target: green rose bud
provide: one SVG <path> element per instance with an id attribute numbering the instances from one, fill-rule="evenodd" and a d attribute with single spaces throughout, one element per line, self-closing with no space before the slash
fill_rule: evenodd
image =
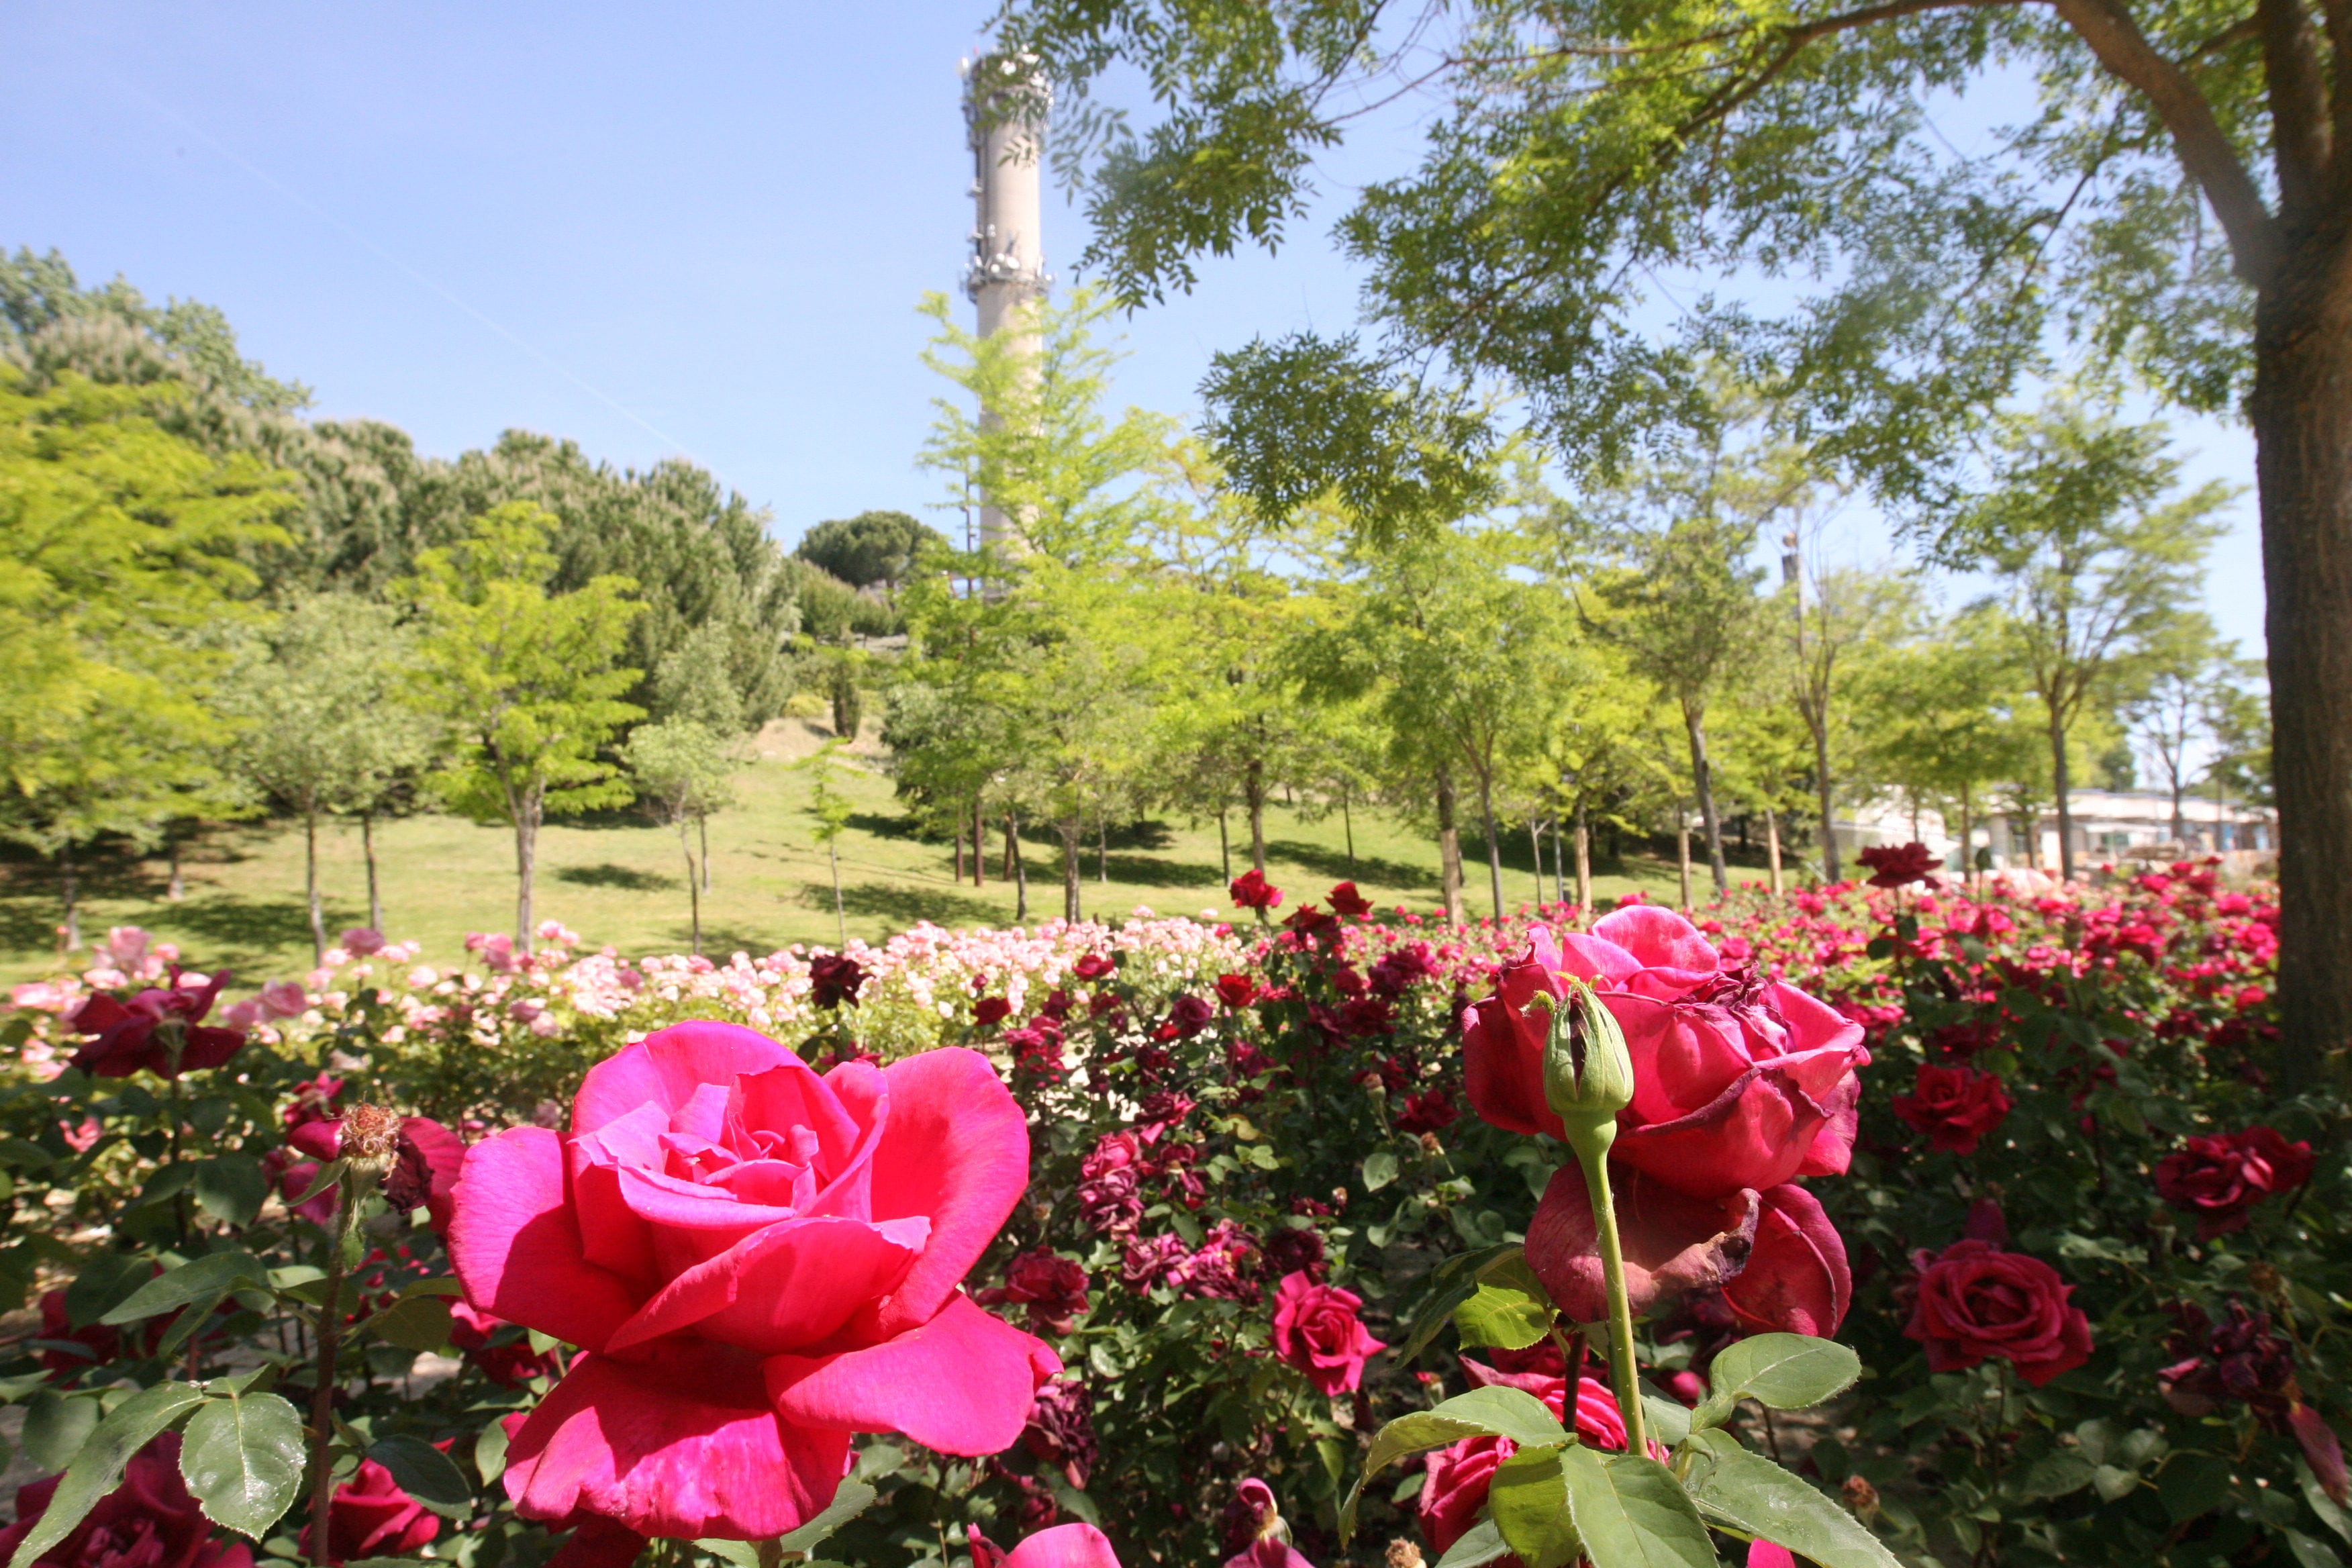
<path id="1" fill-rule="evenodd" d="M 1581 1155 L 1604 1153 L 1613 1141 L 1616 1115 L 1633 1099 L 1634 1079 L 1630 1055 L 1616 1020 L 1588 986 L 1570 979 L 1569 994 L 1550 1003 L 1550 1026 L 1543 1066 L 1547 1100 L 1564 1123 L 1568 1142 Z"/>

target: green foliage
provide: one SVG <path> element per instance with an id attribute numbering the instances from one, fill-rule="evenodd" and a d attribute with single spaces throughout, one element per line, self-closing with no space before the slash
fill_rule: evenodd
<path id="1" fill-rule="evenodd" d="M 927 551 L 945 548 L 946 541 L 935 530 L 902 511 L 871 510 L 848 519 L 821 521 L 805 532 L 793 553 L 855 588 L 878 587 L 893 593 L 910 577 L 920 556 Z"/>

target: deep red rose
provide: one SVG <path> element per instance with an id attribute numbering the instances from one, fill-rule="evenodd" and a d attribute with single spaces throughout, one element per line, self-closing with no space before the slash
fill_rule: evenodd
<path id="1" fill-rule="evenodd" d="M 1219 975 L 1215 983 L 1215 989 L 1221 1001 L 1229 1007 L 1239 1008 L 1249 1005 L 1256 997 L 1256 985 L 1249 975 L 1238 973 L 1227 973 Z"/>
<path id="2" fill-rule="evenodd" d="M 1116 961 L 1108 955 L 1090 952 L 1076 959 L 1072 971 L 1077 977 L 1091 982 L 1099 981 L 1114 974 L 1117 967 Z"/>
<path id="3" fill-rule="evenodd" d="M 974 1298 L 983 1305 L 1020 1305 L 1026 1309 L 1030 1327 L 1038 1333 L 1069 1334 L 1076 1320 L 1088 1310 L 1088 1275 L 1081 1265 L 1047 1249 L 1036 1249 L 1017 1255 L 1007 1268 L 1005 1284 L 979 1291 Z"/>
<path id="4" fill-rule="evenodd" d="M 2234 1298 L 2228 1303 L 2223 1321 L 2218 1327 L 2196 1302 L 2175 1302 L 2168 1308 L 2178 1327 L 2165 1339 L 2165 1354 L 2177 1358 L 2158 1372 L 2159 1389 L 2173 1410 L 2193 1418 L 2205 1417 L 2237 1401 L 2246 1404 L 2273 1431 L 2285 1431 L 2289 1409 L 2302 1395 L 2294 1373 L 2294 1348 L 2273 1330 L 2269 1313 L 2251 1311 Z"/>
<path id="5" fill-rule="evenodd" d="M 1073 1376 L 1052 1379 L 1039 1386 L 1021 1443 L 1034 1458 L 1061 1470 L 1071 1485 L 1083 1490 L 1099 1454 L 1091 1418 L 1091 1393 L 1083 1382 Z"/>
<path id="6" fill-rule="evenodd" d="M 2159 1195 L 2172 1206 L 2196 1215 L 2200 1242 L 2245 1227 L 2253 1206 L 2268 1196 L 2298 1188 L 2310 1179 L 2315 1163 L 2307 1142 L 2290 1142 L 2268 1126 L 2255 1125 L 2238 1133 L 2189 1138 L 2184 1148 L 2158 1160 L 2153 1178 Z"/>
<path id="7" fill-rule="evenodd" d="M 1358 1319 L 1362 1299 L 1340 1288 L 1314 1282 L 1303 1270 L 1286 1276 L 1279 1285 L 1275 1312 L 1273 1343 L 1277 1357 L 1305 1373 L 1318 1390 L 1328 1395 L 1358 1389 L 1366 1360 L 1387 1347 L 1370 1336 Z"/>
<path id="8" fill-rule="evenodd" d="M 1407 1096 L 1402 1107 L 1393 1120 L 1400 1131 L 1416 1134 L 1442 1131 L 1457 1119 L 1458 1111 L 1444 1088 L 1433 1088 L 1425 1091 Z"/>
<path id="9" fill-rule="evenodd" d="M 436 1229 L 446 1229 L 451 1212 L 451 1193 L 465 1162 L 467 1145 L 455 1134 L 430 1118 L 400 1118 L 395 1163 L 383 1182 L 387 1203 L 397 1212 L 406 1214 L 425 1206 Z M 340 1157 L 342 1121 L 321 1120 L 298 1125 L 288 1135 L 289 1146 L 324 1163 Z M 290 1184 L 294 1167 L 289 1167 L 284 1180 Z M 305 1189 L 297 1187 L 289 1192 L 289 1200 Z"/>
<path id="10" fill-rule="evenodd" d="M 121 1331 L 95 1322 L 77 1329 L 71 1324 L 62 1289 L 45 1292 L 38 1302 L 41 1322 L 39 1339 L 59 1348 L 45 1348 L 41 1353 L 42 1364 L 55 1376 L 64 1376 L 114 1360 L 121 1351 Z M 78 1346 L 79 1350 L 61 1348 L 68 1345 Z"/>
<path id="11" fill-rule="evenodd" d="M 845 955 L 832 953 L 817 953 L 809 960 L 812 1002 L 820 1008 L 835 1009 L 845 1004 L 856 1005 L 868 973 L 862 964 Z"/>
<path id="12" fill-rule="evenodd" d="M 1204 998 L 1188 992 L 1174 998 L 1163 1026 L 1168 1038 L 1190 1038 L 1198 1035 L 1214 1017 L 1214 1007 Z"/>
<path id="13" fill-rule="evenodd" d="M 2093 1347 L 2086 1314 L 2069 1304 L 2072 1289 L 2049 1264 L 2027 1255 L 2004 1251 L 1987 1241 L 1965 1238 L 1931 1258 L 1924 1250 L 1914 1258 L 1919 1275 L 1913 1315 L 1903 1332 L 1924 1345 L 1931 1372 L 1964 1371 L 1991 1358 L 2008 1359 L 2025 1381 L 2038 1387 L 2087 1361 Z"/>
<path id="14" fill-rule="evenodd" d="M 1893 1097 L 1892 1109 L 1909 1127 L 1928 1136 L 1932 1150 L 1965 1155 L 1974 1152 L 1982 1138 L 1996 1129 L 2014 1106 L 1998 1076 L 1962 1066 L 1940 1066 L 1927 1062 L 1919 1067 L 1913 1093 Z"/>
<path id="15" fill-rule="evenodd" d="M 121 1484 L 100 1501 L 61 1542 L 36 1561 L 40 1568 L 253 1568 L 250 1549 L 240 1542 L 214 1540 L 210 1524 L 185 1487 L 179 1467 L 180 1436 L 168 1431 L 155 1437 L 130 1461 Z M 32 1482 L 17 1489 L 16 1523 L 0 1532 L 0 1562 L 11 1556 L 41 1519 L 63 1477 L 58 1475 Z"/>
<path id="16" fill-rule="evenodd" d="M 1508 1437 L 1485 1436 L 1464 1440 L 1427 1455 L 1423 1485 L 1417 1504 L 1418 1521 L 1433 1557 L 1444 1553 L 1471 1527 L 1486 1500 L 1494 1471 L 1517 1450 Z M 1567 1379 L 1556 1362 L 1553 1371 L 1507 1372 L 1464 1357 L 1461 1365 L 1474 1386 L 1512 1385 L 1537 1397 L 1585 1444 L 1603 1450 L 1623 1452 L 1628 1441 L 1622 1415 L 1610 1391 L 1595 1378 L 1580 1377 L 1574 1412 L 1566 1409 Z M 1664 1458 L 1664 1450 L 1653 1441 L 1653 1457 Z"/>
<path id="17" fill-rule="evenodd" d="M 1916 841 L 1897 846 L 1881 846 L 1864 848 L 1855 857 L 1861 865 L 1873 870 L 1870 886 L 1890 889 L 1924 881 L 1936 886 L 1933 873 L 1942 866 L 1941 858 Z"/>
<path id="18" fill-rule="evenodd" d="M 1011 1014 L 1011 1004 L 1005 997 L 991 995 L 980 998 L 973 1005 L 973 1018 L 976 1026 L 984 1028 L 997 1026 Z"/>
<path id="19" fill-rule="evenodd" d="M 330 1510 L 328 1563 L 339 1564 L 356 1558 L 404 1556 L 436 1538 L 440 1520 L 408 1495 L 380 1462 L 363 1458 L 352 1479 L 335 1489 Z M 306 1524 L 300 1539 L 306 1558 L 311 1551 L 312 1529 Z"/>
<path id="20" fill-rule="evenodd" d="M 1281 891 L 1269 884 L 1261 871 L 1252 868 L 1230 883 L 1229 893 L 1237 908 L 1262 911 L 1278 907 L 1283 898 Z"/>
<path id="21" fill-rule="evenodd" d="M 1360 919 L 1370 914 L 1373 906 L 1360 894 L 1353 880 L 1340 882 L 1330 890 L 1328 899 L 1332 912 L 1341 917 Z"/>
<path id="22" fill-rule="evenodd" d="M 71 1016 L 70 1028 L 89 1039 L 71 1059 L 70 1066 L 98 1078 L 125 1078 L 142 1068 L 165 1078 L 221 1066 L 246 1043 L 246 1031 L 202 1025 L 230 974 L 215 973 L 202 987 L 183 985 L 175 965 L 171 986 L 143 989 L 125 1002 L 100 992 L 89 996 Z"/>

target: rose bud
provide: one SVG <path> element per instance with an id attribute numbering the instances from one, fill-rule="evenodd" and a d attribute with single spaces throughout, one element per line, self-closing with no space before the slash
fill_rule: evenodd
<path id="1" fill-rule="evenodd" d="M 1537 1004 L 1549 1004 L 1550 1023 L 1543 1068 L 1546 1100 L 1566 1127 L 1566 1141 L 1581 1155 L 1599 1156 L 1613 1142 L 1617 1114 L 1632 1102 L 1634 1093 L 1633 1071 L 1622 1032 L 1611 1012 L 1601 1005 L 1589 986 L 1570 980 L 1568 994 L 1557 1000 L 1538 994 Z"/>

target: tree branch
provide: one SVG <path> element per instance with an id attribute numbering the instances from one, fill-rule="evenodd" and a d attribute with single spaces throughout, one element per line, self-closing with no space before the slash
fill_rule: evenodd
<path id="1" fill-rule="evenodd" d="M 2293 224 L 2319 199 L 2327 183 L 2333 142 L 2327 89 L 2317 69 L 2317 37 L 2302 0 L 2257 0 L 2256 17 L 2263 43 L 2283 223 Z"/>
<path id="2" fill-rule="evenodd" d="M 2255 183 L 2216 119 L 2210 106 L 2185 71 L 2157 50 L 2117 0 L 2048 0 L 2056 13 L 2085 43 L 2108 73 L 2145 96 L 2169 133 L 2185 170 L 2205 195 L 2231 244 L 2234 271 L 2257 289 L 2268 281 L 2276 261 L 2276 226 Z"/>

